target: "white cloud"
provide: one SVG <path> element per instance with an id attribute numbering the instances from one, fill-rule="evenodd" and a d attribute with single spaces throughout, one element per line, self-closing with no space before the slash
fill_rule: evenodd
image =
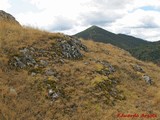
<path id="1" fill-rule="evenodd" d="M 55 20 L 54 18 L 53 24 L 52 24 L 49 26 L 48 27 L 50 31 L 60 31 L 69 30 L 73 28 L 74 24 L 73 25 L 74 21 L 71 20 L 71 19 L 63 17 L 63 16 L 60 17 L 59 15 L 58 18 L 57 16 Z"/>
<path id="2" fill-rule="evenodd" d="M 84 0 L 78 2 L 74 0 L 70 0 L 66 1 L 62 0 L 53 0 L 55 1 L 47 0 L 28 0 L 28 2 L 36 7 L 41 11 L 37 12 L 31 12 L 23 13 L 16 15 L 16 18 L 23 24 L 38 25 L 41 29 L 41 27 L 45 28 L 51 25 L 56 26 L 58 20 L 63 18 L 63 22 L 64 23 L 66 23 L 72 20 L 73 24 L 77 25 L 80 13 L 87 11 L 85 10 L 90 10 L 86 7 L 88 6 L 84 3 L 87 3 L 87 0 L 84 1 Z M 64 17 L 65 19 L 66 17 L 66 22 L 64 22 L 65 21 Z M 70 24 L 69 22 L 68 24 Z"/>
<path id="3" fill-rule="evenodd" d="M 25 25 L 29 25 L 52 31 L 58 31 L 70 34 L 74 34 L 92 25 L 97 25 L 113 32 L 119 33 L 123 33 L 131 35 L 135 35 L 135 36 L 150 40 L 158 40 L 159 36 L 158 32 L 160 25 L 159 21 L 160 19 L 160 4 L 159 0 L 111 0 L 55 0 L 23 0 L 27 5 L 31 5 L 32 7 L 36 8 L 36 11 L 29 9 L 28 11 L 18 12 L 15 16 L 20 23 Z M 8 2 L 7 0 L 0 0 L 0 6 L 2 5 L 2 1 Z M 16 9 L 15 7 L 11 9 Z M 4 4 L 3 2 L 3 6 L 5 6 Z M 5 9 L 8 7 L 4 7 Z M 9 8 L 9 3 L 8 6 Z"/>
<path id="4" fill-rule="evenodd" d="M 0 10 L 6 10 L 12 6 L 10 5 L 8 0 L 0 0 Z"/>
<path id="5" fill-rule="evenodd" d="M 121 33 L 132 35 L 138 37 L 140 37 L 144 39 L 151 40 L 159 40 L 159 36 L 158 32 L 160 29 L 160 22 L 159 24 L 160 16 L 160 12 L 156 11 L 147 11 L 139 9 L 138 9 L 134 11 L 134 12 L 126 14 L 125 16 L 121 18 L 116 20 L 116 22 L 114 22 L 108 27 L 105 28 L 108 29 L 112 31 L 112 32 Z"/>

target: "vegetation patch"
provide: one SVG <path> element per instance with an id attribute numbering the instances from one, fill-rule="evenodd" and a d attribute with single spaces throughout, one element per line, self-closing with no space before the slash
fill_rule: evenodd
<path id="1" fill-rule="evenodd" d="M 96 99 L 97 100 L 93 102 L 102 102 L 108 105 L 114 105 L 117 100 L 125 100 L 126 98 L 123 94 L 123 92 L 122 91 L 117 89 L 116 86 L 118 85 L 119 81 L 114 79 L 103 79 L 105 80 L 101 80 L 100 82 L 95 83 L 95 85 L 92 89 L 92 94 Z"/>

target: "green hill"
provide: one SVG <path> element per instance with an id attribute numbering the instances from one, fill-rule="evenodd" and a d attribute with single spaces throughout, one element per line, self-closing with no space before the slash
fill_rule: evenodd
<path id="1" fill-rule="evenodd" d="M 96 26 L 93 26 L 79 33 L 73 36 L 79 37 L 85 39 L 90 39 L 97 42 L 110 43 L 126 50 L 131 49 L 129 48 L 133 48 L 146 44 L 150 43 L 146 41 L 141 39 L 126 35 L 122 34 L 115 34 L 111 32 L 105 30 L 101 28 Z"/>
<path id="2" fill-rule="evenodd" d="M 135 57 L 144 61 L 152 61 L 157 64 L 160 65 L 160 43 L 158 42 L 153 42 L 155 43 L 150 43 L 150 44 L 134 48 L 129 50 L 131 54 Z"/>
<path id="3" fill-rule="evenodd" d="M 101 28 L 96 26 L 93 26 L 81 32 L 74 35 L 74 36 L 85 39 L 90 40 L 92 40 L 98 42 L 109 43 L 121 48 L 130 52 L 132 55 L 133 56 L 141 60 L 150 61 L 154 62 L 159 64 L 160 58 L 160 42 L 149 42 L 145 40 L 131 36 L 123 34 L 115 34 L 111 32 L 105 30 Z"/>

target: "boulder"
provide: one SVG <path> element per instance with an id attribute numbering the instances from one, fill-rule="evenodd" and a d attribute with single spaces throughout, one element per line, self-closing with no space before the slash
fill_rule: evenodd
<path id="1" fill-rule="evenodd" d="M 147 75 L 143 75 L 143 80 L 144 78 L 145 82 L 151 85 L 153 82 L 153 80 Z"/>
<path id="2" fill-rule="evenodd" d="M 136 65 L 133 66 L 133 69 L 136 71 L 143 73 L 145 73 L 145 72 L 140 66 L 136 64 Z"/>
<path id="3" fill-rule="evenodd" d="M 57 94 L 54 90 L 50 89 L 48 91 L 48 95 L 50 99 L 54 101 L 55 100 L 59 97 L 58 92 Z"/>
<path id="4" fill-rule="evenodd" d="M 45 71 L 45 75 L 51 76 L 56 74 L 55 73 L 53 70 L 49 69 L 48 69 Z"/>
<path id="5" fill-rule="evenodd" d="M 13 88 L 11 87 L 9 90 L 9 95 L 12 96 L 17 96 L 17 91 Z"/>

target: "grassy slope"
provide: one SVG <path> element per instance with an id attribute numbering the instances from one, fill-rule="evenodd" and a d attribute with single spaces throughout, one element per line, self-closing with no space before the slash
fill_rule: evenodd
<path id="1" fill-rule="evenodd" d="M 31 45 L 36 47 L 45 49 L 51 45 L 58 38 L 63 38 L 62 34 L 49 33 L 37 30 L 30 28 L 24 28 L 18 27 L 14 25 L 9 25 L 5 23 L 0 23 L 0 46 L 0 115 L 0 119 L 29 119 L 33 120 L 38 119 L 48 120 L 53 119 L 68 120 L 73 119 L 86 120 L 90 119 L 97 120 L 97 119 L 112 120 L 119 119 L 115 116 L 120 112 L 125 113 L 154 113 L 160 116 L 160 110 L 159 112 L 160 104 L 159 106 L 160 98 L 160 88 L 158 87 L 160 84 L 159 77 L 160 79 L 160 68 L 155 65 L 151 63 L 146 63 L 135 59 L 127 52 L 109 44 L 98 43 L 91 41 L 81 41 L 89 48 L 89 52 L 84 52 L 85 57 L 81 60 L 65 60 L 64 64 L 60 63 L 54 63 L 51 59 L 49 67 L 54 69 L 60 74 L 58 83 L 58 87 L 62 88 L 65 93 L 66 97 L 62 97 L 57 100 L 53 102 L 47 98 L 47 92 L 43 83 L 44 79 L 54 80 L 58 78 L 45 76 L 40 73 L 35 76 L 30 75 L 27 70 L 18 70 L 10 69 L 8 62 L 10 56 L 17 53 L 19 48 Z M 100 70 L 102 66 L 98 63 L 94 62 L 94 60 L 105 60 L 112 64 L 115 68 L 116 72 L 112 74 L 108 77 L 116 79 L 121 82 L 117 85 L 117 89 L 122 90 L 124 95 L 126 96 L 126 100 L 116 100 L 115 105 L 108 105 L 103 102 L 103 95 L 101 99 L 100 99 L 90 93 L 93 93 L 91 92 L 102 95 L 104 91 L 97 91 L 92 89 L 96 84 L 104 80 L 109 78 L 99 74 L 94 71 Z M 149 76 L 154 80 L 155 84 L 151 86 L 147 85 L 142 79 L 143 74 L 133 70 L 132 66 L 136 64 L 140 65 Z M 9 89 L 13 88 L 17 91 L 17 95 L 13 94 L 10 94 Z M 73 106 L 77 106 L 75 111 Z"/>

